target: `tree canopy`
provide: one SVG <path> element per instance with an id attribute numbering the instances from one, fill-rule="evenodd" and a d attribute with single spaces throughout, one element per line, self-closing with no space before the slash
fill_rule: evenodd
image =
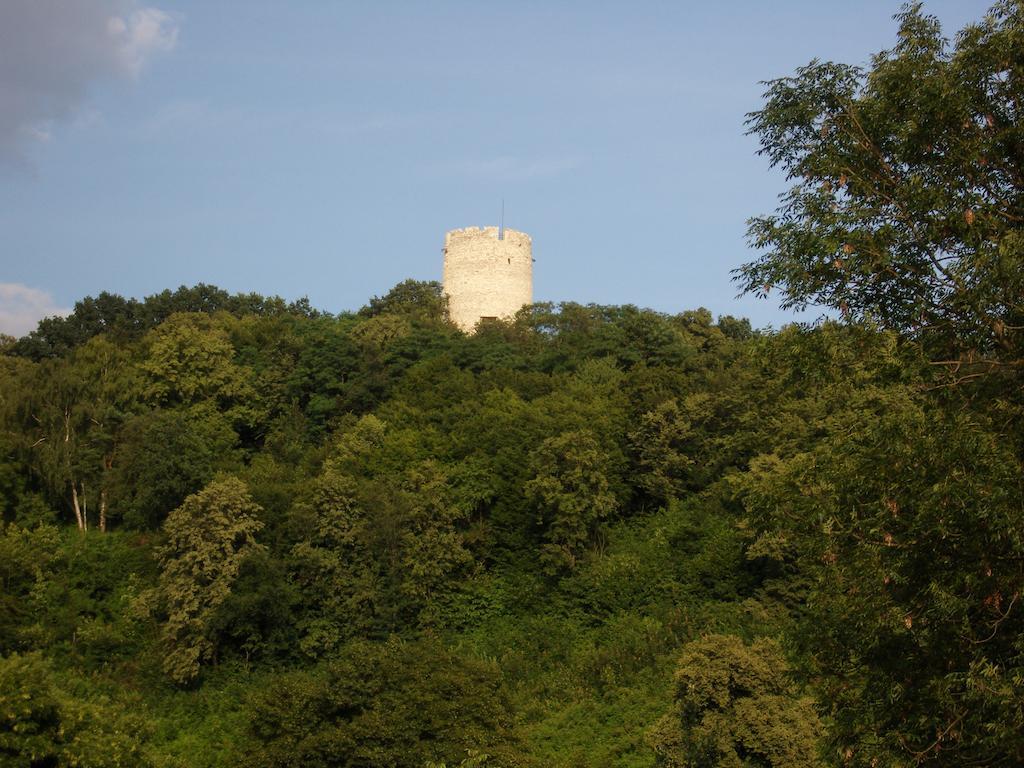
<path id="1" fill-rule="evenodd" d="M 744 290 L 763 295 L 780 290 L 784 307 L 825 306 L 853 319 L 870 320 L 924 339 L 938 359 L 976 356 L 997 364 L 1021 365 L 1024 330 L 1024 209 L 1021 113 L 1024 84 L 1024 8 L 1015 0 L 1002 0 L 982 20 L 963 29 L 950 46 L 935 18 L 924 13 L 921 3 L 910 4 L 900 13 L 897 45 L 874 56 L 868 68 L 815 60 L 793 75 L 768 82 L 763 108 L 749 115 L 750 132 L 759 137 L 762 153 L 794 183 L 775 214 L 750 220 L 750 241 L 764 253 L 737 273 Z"/>

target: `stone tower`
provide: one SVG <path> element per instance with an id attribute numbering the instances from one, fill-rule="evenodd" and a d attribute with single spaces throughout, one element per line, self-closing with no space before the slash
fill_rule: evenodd
<path id="1" fill-rule="evenodd" d="M 465 332 L 472 332 L 479 320 L 489 318 L 509 318 L 523 306 L 532 303 L 532 240 L 526 233 L 495 227 L 471 227 L 447 232 L 445 238 L 443 283 L 445 292 L 449 298 L 449 308 L 452 321 Z"/>

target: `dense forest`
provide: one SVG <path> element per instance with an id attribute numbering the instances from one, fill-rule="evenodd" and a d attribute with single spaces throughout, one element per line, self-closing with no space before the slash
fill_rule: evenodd
<path id="1" fill-rule="evenodd" d="M 355 312 L 330 315 L 308 305 L 198 285 L 137 300 L 101 293 L 0 350 L 0 766 L 526 767 L 591 766 L 1007 766 L 1024 764 L 1024 355 L 1024 11 L 1005 1 L 947 44 L 936 22 L 915 6 L 900 13 L 898 43 L 864 68 L 817 62 L 766 86 L 765 104 L 748 119 L 765 155 L 793 183 L 774 214 L 750 220 L 756 259 L 735 273 L 740 288 L 797 307 L 825 308 L 822 320 L 771 330 L 702 309 L 667 314 L 626 306 L 537 304 L 464 335 L 449 322 L 440 285 L 407 280 Z"/>

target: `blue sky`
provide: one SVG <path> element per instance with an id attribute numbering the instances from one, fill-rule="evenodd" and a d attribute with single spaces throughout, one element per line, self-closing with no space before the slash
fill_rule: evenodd
<path id="1" fill-rule="evenodd" d="M 638 305 L 672 313 L 701 306 L 777 326 L 791 319 L 771 302 L 736 297 L 729 271 L 753 257 L 744 240 L 746 218 L 772 210 L 785 182 L 756 153 L 756 139 L 744 135 L 744 115 L 761 104 L 762 80 L 786 75 L 815 57 L 859 64 L 894 41 L 896 2 L 819 0 L 815 2 L 381 2 L 164 0 L 5 0 L 0 10 L 0 44 L 23 41 L 14 56 L 0 57 L 0 332 L 23 333 L 27 322 L 104 290 L 139 297 L 183 284 L 210 282 L 226 289 L 309 298 L 314 306 L 334 312 L 357 308 L 405 278 L 440 279 L 443 236 L 446 229 L 496 223 L 504 197 L 507 224 L 534 237 L 535 299 Z M 948 35 L 983 15 L 989 2 L 933 0 L 924 6 L 941 19 Z"/>

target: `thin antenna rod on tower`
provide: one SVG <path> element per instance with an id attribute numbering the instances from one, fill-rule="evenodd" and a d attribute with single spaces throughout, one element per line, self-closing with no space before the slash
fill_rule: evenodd
<path id="1" fill-rule="evenodd" d="M 504 200 L 502 197 L 501 204 L 501 214 L 499 230 L 499 235 L 498 239 L 503 241 L 504 237 Z"/>

